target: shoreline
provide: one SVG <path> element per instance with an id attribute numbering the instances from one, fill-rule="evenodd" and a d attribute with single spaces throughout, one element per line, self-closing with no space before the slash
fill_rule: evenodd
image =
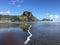
<path id="1" fill-rule="evenodd" d="M 60 23 L 60 22 L 55 22 L 47 21 L 43 21 L 31 22 L 17 22 L 5 21 L 0 21 L 0 23 Z"/>

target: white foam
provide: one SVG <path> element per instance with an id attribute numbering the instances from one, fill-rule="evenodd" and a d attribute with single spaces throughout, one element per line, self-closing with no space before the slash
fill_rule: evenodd
<path id="1" fill-rule="evenodd" d="M 26 44 L 31 40 L 30 38 L 32 37 L 32 33 L 31 35 L 30 30 L 32 26 L 30 25 L 29 29 L 28 30 L 29 35 L 30 34 L 27 38 L 27 40 L 23 43 Z"/>

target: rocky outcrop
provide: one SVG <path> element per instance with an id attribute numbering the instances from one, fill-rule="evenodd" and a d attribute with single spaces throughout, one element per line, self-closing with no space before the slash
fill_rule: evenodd
<path id="1" fill-rule="evenodd" d="M 18 16 L 14 21 L 18 21 L 16 20 L 19 19 L 19 21 L 31 22 L 39 20 L 37 18 L 33 16 L 31 12 L 27 11 L 24 11 L 22 15 Z"/>
<path id="2" fill-rule="evenodd" d="M 50 19 L 45 18 L 40 21 L 52 21 L 54 20 Z"/>
<path id="3" fill-rule="evenodd" d="M 34 17 L 31 12 L 26 11 L 23 13 L 24 14 L 22 15 L 27 17 L 28 21 L 35 21 Z"/>

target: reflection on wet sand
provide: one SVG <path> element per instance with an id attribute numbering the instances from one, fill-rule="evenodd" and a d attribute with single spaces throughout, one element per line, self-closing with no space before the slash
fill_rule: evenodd
<path id="1" fill-rule="evenodd" d="M 25 44 L 27 44 L 30 40 L 30 39 L 32 36 L 31 32 L 30 32 L 32 25 L 24 24 L 20 24 L 18 27 L 22 28 L 24 32 L 28 32 L 29 35 L 24 43 Z"/>
<path id="2" fill-rule="evenodd" d="M 15 31 L 12 32 L 13 31 L 7 32 L 4 34 L 3 32 L 2 37 L 0 35 L 0 45 L 24 45 L 24 41 L 23 37 L 19 34 L 17 33 L 19 32 L 13 32 Z M 27 32 L 28 34 L 28 30 L 29 26 L 28 24 L 0 24 L 0 30 L 2 28 L 3 29 L 4 28 L 6 30 L 11 28 L 20 28 L 24 31 L 22 32 Z M 27 37 L 25 36 L 27 39 L 28 36 Z M 19 33 L 21 33 L 20 31 Z M 13 29 L 13 30 L 14 30 L 15 29 Z M 26 39 L 25 39 L 25 40 L 26 40 Z"/>
<path id="3" fill-rule="evenodd" d="M 19 24 L 18 27 L 22 28 L 24 32 L 28 32 L 29 26 L 28 24 Z"/>
<path id="4" fill-rule="evenodd" d="M 2 23 L 0 24 L 0 31 L 2 29 L 3 31 L 12 30 L 10 32 L 5 32 L 5 34 L 4 33 L 2 33 L 3 35 L 2 35 L 2 38 L 0 37 L 0 45 L 24 45 L 24 42 L 29 39 L 27 39 L 28 38 L 30 39 L 31 34 L 30 34 L 30 31 L 27 30 L 30 30 L 30 24 L 11 24 L 11 23 L 8 23 L 8 24 L 7 23 Z M 18 34 L 18 32 L 12 31 L 15 30 L 14 28 L 16 28 L 17 31 L 18 31 L 18 28 L 19 30 L 22 29 L 23 32 L 26 32 L 28 35 L 27 37 L 25 36 L 25 40 L 24 40 L 24 36 L 22 37 L 20 34 Z M 19 33 L 21 33 L 20 31 Z M 25 35 L 25 34 L 24 34 Z M 27 42 L 28 42 L 28 41 Z"/>
<path id="5" fill-rule="evenodd" d="M 5 34 L 1 37 L 0 38 L 0 45 L 24 45 L 23 42 L 23 41 L 22 37 L 17 34 L 18 33 L 11 32 L 6 34 Z"/>

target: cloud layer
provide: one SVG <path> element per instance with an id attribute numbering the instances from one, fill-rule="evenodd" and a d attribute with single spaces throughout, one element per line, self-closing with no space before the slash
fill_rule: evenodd
<path id="1" fill-rule="evenodd" d="M 59 21 L 60 16 L 58 15 L 49 14 L 49 15 L 44 18 L 54 19 L 52 20 L 54 21 Z"/>
<path id="2" fill-rule="evenodd" d="M 10 14 L 12 12 L 8 11 L 5 11 L 7 12 L 0 11 L 0 14 L 4 14 L 5 15 L 6 14 Z"/>
<path id="3" fill-rule="evenodd" d="M 49 15 L 48 18 L 53 19 L 58 19 L 59 17 L 59 15 Z"/>
<path id="4" fill-rule="evenodd" d="M 23 0 L 11 0 L 11 3 L 14 4 L 19 3 L 23 3 L 25 1 Z"/>
<path id="5" fill-rule="evenodd" d="M 12 0 L 9 2 L 13 5 L 16 5 L 17 7 L 21 7 L 21 3 L 25 2 L 23 1 L 25 0 Z"/>

